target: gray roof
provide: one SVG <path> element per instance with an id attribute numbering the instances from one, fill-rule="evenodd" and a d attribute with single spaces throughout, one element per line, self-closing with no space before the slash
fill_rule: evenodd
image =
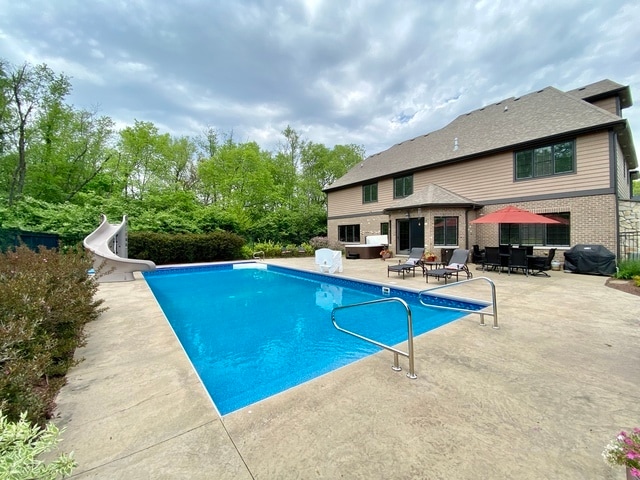
<path id="1" fill-rule="evenodd" d="M 552 87 L 548 88 L 519 97 L 513 97 L 459 116 L 442 129 L 408 140 L 367 158 L 329 186 L 325 191 L 341 188 L 366 181 L 418 170 L 431 166 L 472 158 L 546 138 L 604 128 L 619 124 L 620 129 L 630 133 L 625 120 L 577 97 Z M 635 152 L 631 141 L 632 156 L 635 160 Z"/>
<path id="2" fill-rule="evenodd" d="M 431 206 L 435 205 L 446 206 L 459 206 L 480 208 L 482 205 L 472 200 L 452 192 L 435 184 L 428 184 L 426 187 L 415 193 L 402 199 L 396 201 L 384 210 L 387 211 L 401 209 L 413 208 L 421 206 Z"/>
<path id="3" fill-rule="evenodd" d="M 629 87 L 617 83 L 607 79 L 595 83 L 569 91 L 567 93 L 586 101 L 594 101 L 600 98 L 609 97 L 616 94 L 621 98 L 621 108 L 625 108 L 629 107 L 633 104 Z"/>

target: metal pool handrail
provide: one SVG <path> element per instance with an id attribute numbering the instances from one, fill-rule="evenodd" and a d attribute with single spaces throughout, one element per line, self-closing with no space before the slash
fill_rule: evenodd
<path id="1" fill-rule="evenodd" d="M 490 279 L 486 277 L 478 277 L 474 278 L 454 283 L 445 284 L 434 288 L 423 290 L 419 292 L 419 299 L 422 305 L 430 307 L 452 310 L 478 314 L 480 315 L 480 326 L 485 326 L 484 315 L 494 316 L 493 329 L 499 329 L 498 320 L 498 315 L 496 297 L 496 290 L 494 282 Z M 491 287 L 492 299 L 491 303 L 485 306 L 491 305 L 493 311 L 487 312 L 458 307 L 454 307 L 430 304 L 423 301 L 422 296 L 423 294 L 427 294 L 436 290 L 460 285 L 479 280 L 483 280 L 489 283 Z M 445 297 L 436 297 L 440 299 Z"/>
<path id="2" fill-rule="evenodd" d="M 373 344 L 394 353 L 394 364 L 391 368 L 396 371 L 401 371 L 398 360 L 398 355 L 403 355 L 409 359 L 409 371 L 406 376 L 412 379 L 418 378 L 414 371 L 414 356 L 413 335 L 412 316 L 410 307 L 405 301 L 397 297 L 391 297 L 358 303 L 334 307 L 331 314 L 332 323 L 337 330 L 341 331 Z M 404 352 L 361 335 L 343 328 L 338 325 L 335 318 L 335 311 L 344 309 L 386 302 L 398 302 L 402 304 L 407 312 L 408 346 L 408 352 Z"/>

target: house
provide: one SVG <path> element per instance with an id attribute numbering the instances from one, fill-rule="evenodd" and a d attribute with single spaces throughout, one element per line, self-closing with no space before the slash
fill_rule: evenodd
<path id="1" fill-rule="evenodd" d="M 364 243 L 367 236 L 385 234 L 389 236 L 390 249 L 397 254 L 407 254 L 413 246 L 437 253 L 441 249 L 496 245 L 501 243 L 534 245 L 538 255 L 553 247 L 561 252 L 576 244 L 601 244 L 619 256 L 624 253 L 618 243 L 620 232 L 640 230 L 640 202 L 632 200 L 632 180 L 638 176 L 638 163 L 631 131 L 620 111 L 632 105 L 630 88 L 609 80 L 565 92 L 551 86 L 520 97 L 509 98 L 459 116 L 442 129 L 408 140 L 367 158 L 326 188 L 328 207 L 328 236 L 331 244 Z M 524 224 L 472 225 L 470 221 L 508 205 L 513 205 L 559 220 L 555 225 Z"/>

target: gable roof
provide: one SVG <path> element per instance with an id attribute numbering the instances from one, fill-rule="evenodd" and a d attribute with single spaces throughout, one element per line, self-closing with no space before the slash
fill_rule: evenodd
<path id="1" fill-rule="evenodd" d="M 479 208 L 483 206 L 472 200 L 452 192 L 435 184 L 428 184 L 423 189 L 393 203 L 388 207 L 384 209 L 384 212 L 394 210 L 438 205 L 441 206 L 453 206 Z"/>
<path id="2" fill-rule="evenodd" d="M 520 97 L 512 97 L 459 116 L 442 129 L 408 140 L 367 158 L 325 189 L 326 192 L 367 181 L 415 171 L 426 167 L 460 161 L 508 149 L 535 141 L 618 126 L 621 131 L 630 133 L 625 120 L 583 100 L 577 96 L 563 92 L 552 86 Z M 635 160 L 635 152 L 629 136 L 627 142 Z M 599 87 L 603 91 L 604 84 Z"/>

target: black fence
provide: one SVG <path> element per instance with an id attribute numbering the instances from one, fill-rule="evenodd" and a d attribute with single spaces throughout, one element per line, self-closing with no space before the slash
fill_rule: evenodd
<path id="1" fill-rule="evenodd" d="M 632 232 L 620 232 L 619 237 L 619 261 L 630 260 L 640 260 L 640 231 L 636 231 Z"/>
<path id="2" fill-rule="evenodd" d="M 33 232 L 28 232 L 15 229 L 0 229 L 0 251 L 3 252 L 14 249 L 23 244 L 32 250 L 37 251 L 40 246 L 50 249 L 54 248 L 57 249 L 60 245 L 60 237 L 56 234 Z"/>

